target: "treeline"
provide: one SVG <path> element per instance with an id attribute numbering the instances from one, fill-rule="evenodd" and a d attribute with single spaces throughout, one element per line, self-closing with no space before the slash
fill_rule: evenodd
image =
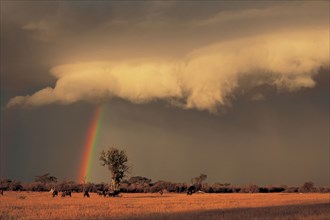
<path id="1" fill-rule="evenodd" d="M 45 191 L 49 191 L 54 187 L 59 191 L 64 191 L 69 190 L 73 192 L 81 192 L 85 190 L 92 192 L 102 191 L 108 189 L 109 184 L 105 183 L 79 183 L 72 181 L 57 181 L 57 178 L 47 178 L 52 176 L 46 175 L 47 179 L 37 178 L 31 183 L 22 183 L 18 181 L 14 181 L 9 179 L 0 179 L 0 189 L 7 191 L 36 191 L 40 192 Z M 283 186 L 260 186 L 252 184 L 241 186 L 234 186 L 228 183 L 216 183 L 212 184 L 204 183 L 196 183 L 194 184 L 196 192 L 205 193 L 276 193 L 280 192 L 289 193 L 307 193 L 311 192 L 330 193 L 330 187 L 316 187 L 313 182 L 305 182 L 303 185 L 295 187 Z M 120 185 L 120 192 L 131 193 L 155 193 L 161 191 L 177 193 L 182 193 L 187 191 L 188 187 L 193 184 L 181 183 L 175 183 L 167 181 L 162 181 L 152 182 L 149 178 L 139 177 L 133 177 L 127 180 L 122 181 Z"/>

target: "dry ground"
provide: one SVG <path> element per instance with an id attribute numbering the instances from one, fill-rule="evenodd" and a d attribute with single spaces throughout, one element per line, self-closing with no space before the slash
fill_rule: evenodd
<path id="1" fill-rule="evenodd" d="M 46 192 L 41 193 L 35 192 L 5 192 L 4 196 L 0 196 L 0 219 L 112 219 L 204 219 L 208 220 L 223 219 L 240 219 L 244 220 L 253 219 L 306 219 L 310 220 L 323 219 L 330 219 L 330 194 L 287 194 L 283 193 L 269 194 L 196 194 L 189 196 L 182 194 L 176 194 L 168 193 L 161 196 L 157 193 L 153 194 L 149 193 L 143 194 L 121 194 L 121 197 L 115 198 L 105 198 L 92 193 L 90 198 L 83 198 L 82 193 L 73 193 L 72 197 L 67 197 L 63 198 L 59 197 L 52 198 L 50 193 Z"/>

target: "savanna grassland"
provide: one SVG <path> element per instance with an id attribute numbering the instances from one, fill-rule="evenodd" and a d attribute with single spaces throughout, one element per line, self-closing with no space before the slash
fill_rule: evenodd
<path id="1" fill-rule="evenodd" d="M 50 192 L 11 192 L 6 191 L 4 195 L 0 197 L 0 211 L 1 219 L 204 219 L 208 220 L 219 219 L 304 219 L 312 220 L 325 219 L 330 219 L 330 193 L 318 193 L 294 194 L 279 193 L 265 194 L 260 193 L 252 194 L 243 194 L 239 193 L 231 194 L 194 194 L 188 197 L 186 194 L 166 193 L 162 196 L 157 193 L 145 193 L 127 194 L 123 193 L 120 197 L 112 198 L 105 198 L 92 193 L 90 198 L 83 198 L 83 193 L 73 193 L 71 197 L 58 197 L 52 198 Z"/>

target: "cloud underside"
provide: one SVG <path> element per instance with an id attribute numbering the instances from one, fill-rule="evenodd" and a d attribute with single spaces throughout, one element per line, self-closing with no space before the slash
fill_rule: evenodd
<path id="1" fill-rule="evenodd" d="M 144 103 L 154 100 L 166 100 L 175 105 L 189 109 L 207 110 L 213 112 L 220 106 L 230 105 L 235 90 L 247 86 L 251 88 L 265 84 L 274 86 L 278 89 L 292 91 L 302 88 L 310 88 L 316 86 L 313 77 L 321 66 L 329 67 L 329 32 L 326 27 L 292 31 L 279 31 L 262 35 L 219 42 L 205 47 L 194 50 L 180 59 L 173 60 L 162 58 L 142 58 L 138 60 L 115 61 L 96 61 L 63 65 L 52 68 L 51 73 L 56 77 L 57 81 L 54 88 L 49 87 L 42 89 L 31 95 L 23 96 L 17 96 L 11 99 L 7 105 L 9 107 L 20 105 L 27 106 L 39 106 L 53 103 L 68 104 L 80 101 L 88 101 L 97 102 L 117 97 L 136 103 Z M 249 83 L 244 85 L 240 83 L 242 78 L 247 79 Z"/>

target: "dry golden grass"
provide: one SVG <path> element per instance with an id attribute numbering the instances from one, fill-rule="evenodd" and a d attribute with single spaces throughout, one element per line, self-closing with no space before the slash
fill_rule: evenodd
<path id="1" fill-rule="evenodd" d="M 63 198 L 59 197 L 52 198 L 50 193 L 46 192 L 42 193 L 34 192 L 5 192 L 4 196 L 0 196 L 0 219 L 243 219 L 313 219 L 330 219 L 330 207 L 329 194 L 287 194 L 283 193 L 269 194 L 196 194 L 189 196 L 182 194 L 176 194 L 168 193 L 161 196 L 157 193 L 153 194 L 149 193 L 143 194 L 121 194 L 121 197 L 113 198 L 105 198 L 92 193 L 90 198 L 83 198 L 82 193 L 73 193 L 71 198 L 67 197 Z"/>

